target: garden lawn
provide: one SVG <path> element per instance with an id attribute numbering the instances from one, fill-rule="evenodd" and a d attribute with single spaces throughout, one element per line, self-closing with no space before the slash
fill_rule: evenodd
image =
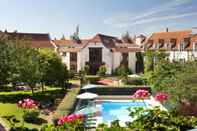
<path id="1" fill-rule="evenodd" d="M 0 115 L 7 125 L 9 125 L 9 123 L 6 119 L 5 116 L 12 116 L 12 115 L 16 117 L 16 119 L 20 121 L 20 122 L 17 123 L 16 126 L 20 126 L 21 124 L 23 112 L 22 109 L 19 109 L 16 104 L 0 103 L 0 108 L 1 112 L 0 110 Z M 32 129 L 35 128 L 39 129 L 40 127 L 40 125 L 26 123 L 25 121 L 24 126 Z"/>
<path id="2" fill-rule="evenodd" d="M 5 116 L 10 116 L 14 115 L 16 118 L 16 119 L 20 121 L 15 125 L 20 126 L 21 124 L 22 116 L 23 112 L 22 109 L 20 109 L 18 108 L 16 103 L 20 100 L 24 98 L 31 98 L 39 102 L 43 101 L 47 101 L 49 100 L 54 102 L 54 106 L 58 106 L 55 104 L 59 104 L 60 103 L 56 103 L 56 99 L 62 99 L 64 96 L 65 92 L 58 88 L 53 88 L 43 92 L 39 91 L 35 92 L 34 96 L 32 96 L 31 91 L 20 91 L 4 92 L 0 92 L 0 117 L 2 117 L 6 124 L 7 123 L 9 126 L 9 121 L 6 120 Z M 31 128 L 35 128 L 39 129 L 44 123 L 36 124 L 24 123 L 24 126 L 33 129 Z M 46 122 L 47 118 L 48 117 L 44 115 L 40 115 L 40 118 L 43 119 L 43 122 Z"/>

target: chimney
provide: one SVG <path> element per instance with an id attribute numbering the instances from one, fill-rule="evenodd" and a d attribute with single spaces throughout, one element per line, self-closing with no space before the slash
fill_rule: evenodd
<path id="1" fill-rule="evenodd" d="M 170 29 L 166 28 L 166 32 L 170 31 L 168 30 Z"/>

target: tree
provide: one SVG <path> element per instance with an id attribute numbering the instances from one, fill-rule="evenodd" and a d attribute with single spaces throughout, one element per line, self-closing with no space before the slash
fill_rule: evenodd
<path id="1" fill-rule="evenodd" d="M 41 78 L 40 65 L 39 53 L 36 49 L 28 48 L 23 48 L 21 49 L 23 53 L 20 54 L 20 58 L 17 61 L 18 65 L 17 69 L 18 73 L 19 73 L 17 78 L 20 82 L 24 82 L 28 84 L 32 91 L 32 94 L 34 94 L 34 88 L 36 87 L 36 83 L 39 83 Z"/>
<path id="2" fill-rule="evenodd" d="M 0 40 L 0 51 L 1 49 L 0 54 L 0 82 L 7 82 L 10 77 L 11 74 L 10 73 L 11 67 L 10 66 L 11 58 L 10 49 L 8 45 L 7 46 L 6 41 L 2 40 Z"/>
<path id="3" fill-rule="evenodd" d="M 42 75 L 41 82 L 49 84 L 54 83 L 58 83 L 63 89 L 69 78 L 69 73 L 65 64 L 63 64 L 61 58 L 53 51 L 49 49 L 40 49 L 39 51 L 40 53 L 41 63 L 41 69 Z"/>
<path id="4" fill-rule="evenodd" d="M 194 117 L 185 116 L 181 114 L 174 110 L 170 111 L 167 111 L 159 109 L 159 107 L 155 107 L 154 109 L 145 109 L 139 108 L 135 110 L 131 110 L 130 116 L 133 118 L 138 118 L 128 124 L 128 126 L 129 129 L 134 130 L 145 131 L 143 130 L 150 131 L 184 131 L 195 128 L 195 127 L 197 124 L 197 119 Z"/>

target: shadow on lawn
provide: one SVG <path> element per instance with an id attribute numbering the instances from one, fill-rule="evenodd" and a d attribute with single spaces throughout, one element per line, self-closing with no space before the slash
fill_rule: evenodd
<path id="1" fill-rule="evenodd" d="M 0 97 L 0 103 L 16 103 L 20 100 L 26 98 L 31 98 L 35 100 L 40 102 L 45 101 L 49 101 L 53 102 L 57 99 L 59 98 L 63 98 L 65 94 L 66 91 L 62 91 L 61 89 L 56 89 L 58 90 L 53 90 L 41 92 L 37 92 L 32 96 L 31 92 L 30 94 L 17 93 L 15 94 L 1 94 Z"/>

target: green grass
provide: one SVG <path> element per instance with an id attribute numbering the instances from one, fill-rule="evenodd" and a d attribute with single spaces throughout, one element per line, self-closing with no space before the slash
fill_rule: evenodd
<path id="1" fill-rule="evenodd" d="M 72 80 L 70 81 L 74 86 L 75 84 L 75 88 L 73 88 L 69 89 L 67 94 L 64 98 L 61 103 L 57 108 L 56 112 L 54 114 L 54 118 L 58 118 L 65 115 L 68 115 L 71 111 L 76 100 L 76 96 L 77 96 L 80 90 L 79 85 L 79 80 Z"/>
<path id="2" fill-rule="evenodd" d="M 11 116 L 13 115 L 17 118 L 16 119 L 20 121 L 20 122 L 17 123 L 16 126 L 21 126 L 23 112 L 22 109 L 19 109 L 16 104 L 0 103 L 0 107 L 1 111 L 0 114 L 0 118 L 1 116 L 7 125 L 11 124 L 7 121 L 7 119 L 3 117 L 7 116 Z M 40 125 L 26 123 L 25 121 L 24 126 L 29 128 L 31 129 L 35 128 L 39 129 L 40 127 Z"/>
<path id="3" fill-rule="evenodd" d="M 2 117 L 5 122 L 5 123 L 9 125 L 9 123 L 5 118 L 5 116 L 10 116 L 15 115 L 13 116 L 17 117 L 15 118 L 21 122 L 17 123 L 17 126 L 19 126 L 21 125 L 23 112 L 22 109 L 19 109 L 16 104 L 18 101 L 24 98 L 32 98 L 37 101 L 39 102 L 43 101 L 47 101 L 49 100 L 54 102 L 54 105 L 59 104 L 54 100 L 58 99 L 62 99 L 64 96 L 65 92 L 58 88 L 47 88 L 47 91 L 43 92 L 39 91 L 36 91 L 33 97 L 31 91 L 20 91 L 4 92 L 0 92 L 0 117 Z M 24 126 L 30 128 L 30 129 L 35 128 L 39 129 L 42 125 L 31 124 L 29 123 L 24 123 Z M 46 120 L 46 116 L 44 115 L 40 115 L 40 119 L 41 118 L 45 120 Z"/>

